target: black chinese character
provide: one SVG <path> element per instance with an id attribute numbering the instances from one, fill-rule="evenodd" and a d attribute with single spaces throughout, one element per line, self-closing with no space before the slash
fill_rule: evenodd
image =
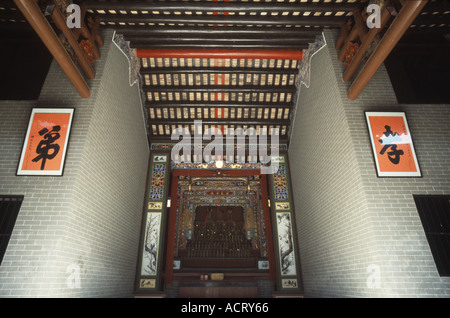
<path id="1" fill-rule="evenodd" d="M 57 133 L 61 130 L 60 126 L 54 126 L 50 132 L 47 128 L 45 128 L 38 132 L 41 137 L 45 134 L 44 139 L 40 141 L 39 145 L 37 146 L 36 153 L 39 155 L 31 161 L 36 162 L 42 159 L 41 166 L 41 170 L 44 170 L 47 158 L 49 160 L 53 160 L 60 150 L 60 146 L 57 144 L 52 144 L 61 137 L 59 133 Z"/>
<path id="2" fill-rule="evenodd" d="M 404 154 L 403 150 L 397 150 L 397 145 L 392 143 L 388 143 L 390 144 L 385 144 L 383 148 L 381 149 L 380 154 L 383 155 L 386 151 L 387 149 L 391 148 L 392 151 L 388 152 L 387 151 L 388 159 L 394 164 L 398 164 L 400 160 L 400 156 Z M 399 135 L 398 133 L 393 133 L 390 126 L 386 125 L 385 127 L 386 131 L 383 134 L 387 137 L 391 136 L 396 137 L 400 136 Z M 378 141 L 383 144 L 383 140 L 381 139 Z"/>

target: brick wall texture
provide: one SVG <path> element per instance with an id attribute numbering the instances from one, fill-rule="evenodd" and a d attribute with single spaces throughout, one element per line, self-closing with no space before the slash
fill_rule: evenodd
<path id="1" fill-rule="evenodd" d="M 354 101 L 347 99 L 347 92 L 351 84 L 342 80 L 345 65 L 337 60 L 337 52 L 334 47 L 339 33 L 332 31 L 325 31 L 327 45 L 312 57 L 311 82 L 309 88 L 301 87 L 289 155 L 292 175 L 292 183 L 295 199 L 296 219 L 303 279 L 306 297 L 450 297 L 450 277 L 439 277 L 413 198 L 414 194 L 450 194 L 450 105 L 398 104 L 386 70 L 382 65 L 361 95 Z M 405 111 L 407 117 L 423 177 L 419 178 L 377 178 L 374 161 L 364 114 L 365 111 Z"/>
<path id="2" fill-rule="evenodd" d="M 91 98 L 85 99 L 81 98 L 57 63 L 53 62 L 38 101 L 0 101 L 0 195 L 25 195 L 4 259 L 0 267 L 0 297 L 128 297 L 132 295 L 146 182 L 146 174 L 149 155 L 138 85 L 130 87 L 128 80 L 128 60 L 112 42 L 112 31 L 104 34 L 105 45 L 101 49 L 101 59 L 95 62 L 96 78 L 87 82 L 91 88 Z M 15 175 L 30 114 L 32 107 L 75 107 L 75 113 L 63 177 L 19 177 Z"/>

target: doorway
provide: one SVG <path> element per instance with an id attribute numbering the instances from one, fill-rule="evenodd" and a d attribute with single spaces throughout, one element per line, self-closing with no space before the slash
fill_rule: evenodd
<path id="1" fill-rule="evenodd" d="M 171 187 L 171 204 L 168 220 L 166 263 L 163 283 L 167 286 L 178 285 L 180 298 L 187 289 L 196 292 L 197 297 L 229 297 L 229 291 L 233 290 L 244 298 L 257 295 L 259 281 L 275 281 L 275 269 L 271 219 L 268 201 L 267 175 L 261 175 L 260 170 L 197 170 L 173 169 Z"/>

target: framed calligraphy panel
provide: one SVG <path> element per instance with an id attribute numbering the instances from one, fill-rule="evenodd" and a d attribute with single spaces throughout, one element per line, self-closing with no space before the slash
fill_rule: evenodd
<path id="1" fill-rule="evenodd" d="M 421 177 L 421 173 L 407 121 L 406 116 L 404 112 L 365 112 L 366 119 L 378 177 Z"/>
<path id="2" fill-rule="evenodd" d="M 63 172 L 67 148 L 73 119 L 74 108 L 33 108 L 31 114 L 26 134 L 20 159 L 16 175 L 41 176 L 62 176 Z"/>

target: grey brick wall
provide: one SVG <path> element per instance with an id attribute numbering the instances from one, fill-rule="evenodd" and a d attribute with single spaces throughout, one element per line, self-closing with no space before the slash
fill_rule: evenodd
<path id="1" fill-rule="evenodd" d="M 299 245 L 302 275 L 306 297 L 361 296 L 368 295 L 365 286 L 367 266 L 377 261 L 377 251 L 365 196 L 362 190 L 362 182 L 354 150 L 344 107 L 330 57 L 329 47 L 327 46 L 313 56 L 310 88 L 301 87 L 300 96 L 292 139 L 289 152 Z"/>
<path id="2" fill-rule="evenodd" d="M 295 136 L 290 149 L 290 161 L 300 168 L 293 170 L 293 177 L 301 259 L 306 292 L 309 296 L 392 297 L 450 297 L 450 278 L 439 277 L 413 200 L 413 194 L 450 194 L 450 113 L 448 105 L 398 105 L 384 65 L 380 68 L 358 99 L 351 102 L 347 97 L 347 91 L 350 85 L 342 80 L 344 65 L 337 60 L 337 52 L 333 47 L 338 34 L 334 32 L 325 32 L 328 45 L 313 57 L 312 82 L 309 89 L 302 87 L 295 127 Z M 419 178 L 377 178 L 364 113 L 373 110 L 405 111 L 408 119 L 423 177 Z M 379 269 L 380 286 L 371 284 L 374 268 Z"/>
<path id="3" fill-rule="evenodd" d="M 137 86 L 130 87 L 128 83 L 128 61 L 111 41 L 112 33 L 104 33 L 105 45 L 101 50 L 102 58 L 95 63 L 96 78 L 88 82 L 92 90 L 90 99 L 81 99 L 57 63 L 53 62 L 38 101 L 0 101 L 0 194 L 21 194 L 25 196 L 8 248 L 0 268 L 0 297 L 128 297 L 132 295 L 149 153 Z M 75 114 L 63 177 L 16 177 L 15 173 L 30 113 L 33 106 L 48 107 L 75 107 Z"/>

